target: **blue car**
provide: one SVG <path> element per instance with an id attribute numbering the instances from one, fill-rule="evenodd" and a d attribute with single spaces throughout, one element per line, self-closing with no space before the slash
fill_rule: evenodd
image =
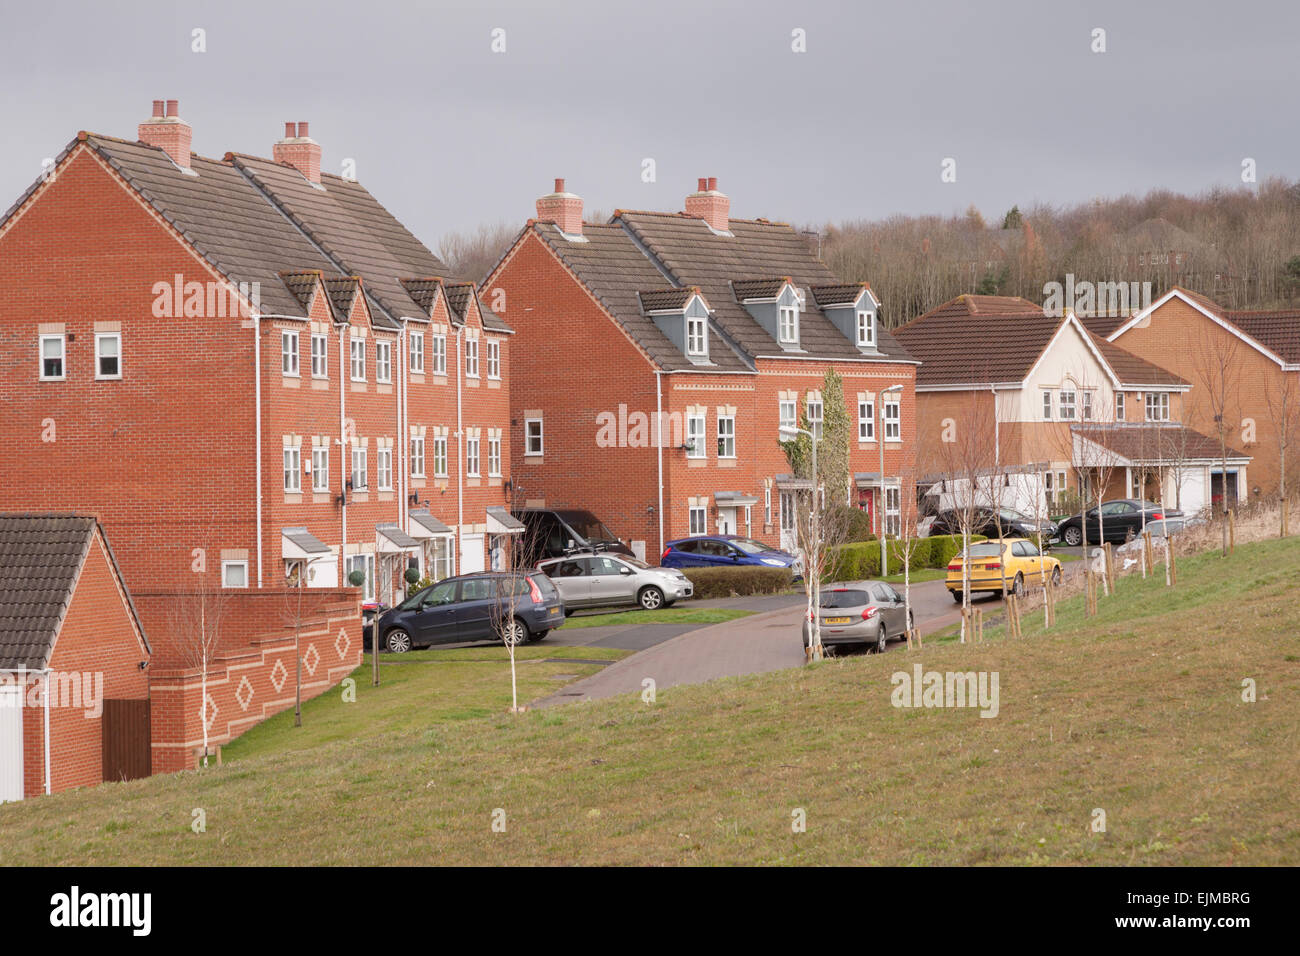
<path id="1" fill-rule="evenodd" d="M 674 568 L 705 567 L 764 566 L 790 569 L 797 578 L 802 572 L 801 562 L 797 557 L 753 539 L 735 535 L 723 534 L 691 537 L 668 542 L 661 557 L 661 566 Z"/>

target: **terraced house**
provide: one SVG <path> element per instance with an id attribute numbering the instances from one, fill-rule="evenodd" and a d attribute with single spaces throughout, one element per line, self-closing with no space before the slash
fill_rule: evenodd
<path id="1" fill-rule="evenodd" d="M 134 141 L 82 132 L 0 221 L 0 386 L 10 453 L 0 465 L 0 511 L 75 511 L 96 516 L 113 542 L 127 587 L 136 595 L 207 587 L 239 597 L 303 586 L 318 622 L 346 618 L 353 638 L 321 643 L 322 667 L 346 672 L 358 659 L 356 591 L 342 589 L 352 572 L 363 573 L 362 597 L 392 600 L 409 566 L 438 577 L 482 568 L 517 524 L 506 512 L 511 329 L 358 182 L 321 172 L 321 150 L 304 123 L 288 123 L 269 159 L 230 153 L 212 160 L 191 151 L 192 132 L 174 101 L 157 101 Z M 280 610 L 240 599 L 231 611 L 245 650 L 283 629 Z M 169 665 L 165 601 L 139 600 L 143 625 L 158 651 L 153 666 Z"/>
<path id="2" fill-rule="evenodd" d="M 816 430 L 825 414 L 820 388 L 827 368 L 841 374 L 848 413 L 857 426 L 850 453 L 858 503 L 892 531 L 899 521 L 901 475 L 910 471 L 916 362 L 880 323 L 880 303 L 866 284 L 844 282 L 823 264 L 794 229 L 784 223 L 731 218 L 730 201 L 713 179 L 701 179 L 680 213 L 619 211 L 603 224 L 583 222 L 583 201 L 559 180 L 482 286 L 516 333 L 515 383 L 511 391 L 512 441 L 522 505 L 588 508 L 653 561 L 672 538 L 703 533 L 735 533 L 792 548 L 795 481 L 779 443 L 779 427 L 808 417 Z"/>

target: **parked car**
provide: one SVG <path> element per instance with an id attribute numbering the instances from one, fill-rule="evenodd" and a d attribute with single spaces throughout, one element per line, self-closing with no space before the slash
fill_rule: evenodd
<path id="1" fill-rule="evenodd" d="M 1061 540 L 1070 547 L 1085 543 L 1099 543 L 1103 540 L 1123 542 L 1140 534 L 1145 524 L 1183 518 L 1183 512 L 1175 509 L 1163 509 L 1154 503 L 1135 499 L 1113 499 L 1086 511 L 1086 542 L 1085 538 L 1084 523 L 1077 514 L 1068 518 L 1058 524 L 1058 533 Z"/>
<path id="2" fill-rule="evenodd" d="M 1007 508 L 997 509 L 982 506 L 975 509 L 970 533 L 990 538 L 1007 537 L 1021 537 L 1035 540 L 1040 532 L 1045 545 L 1058 535 L 1057 525 L 1047 519 L 1039 519 L 1019 511 Z M 939 513 L 928 528 L 928 535 L 962 535 L 961 514 L 953 509 Z"/>
<path id="3" fill-rule="evenodd" d="M 590 511 L 575 509 L 524 508 L 511 513 L 526 525 L 521 542 L 523 566 L 532 567 L 542 560 L 584 551 L 606 551 L 633 557 L 633 551 Z"/>
<path id="4" fill-rule="evenodd" d="M 1036 543 L 1023 538 L 1006 538 L 975 543 L 969 547 L 969 555 L 958 555 L 947 565 L 946 586 L 955 601 L 961 603 L 963 588 L 963 565 L 969 560 L 969 588 L 971 592 L 1001 592 L 1005 583 L 1007 590 L 1023 596 L 1027 582 L 1037 582 L 1044 575 L 1057 585 L 1061 578 L 1061 562 L 1057 558 L 1040 553 Z"/>
<path id="5" fill-rule="evenodd" d="M 561 625 L 565 617 L 564 603 L 554 584 L 543 573 L 482 572 L 443 579 L 417 592 L 379 617 L 380 646 L 396 654 L 441 643 L 454 643 L 497 638 L 508 644 L 542 640 L 552 629 Z"/>
<path id="6" fill-rule="evenodd" d="M 690 537 L 667 542 L 661 558 L 661 565 L 667 567 L 732 567 L 740 565 L 764 566 L 791 569 L 798 578 L 803 568 L 800 559 L 786 552 L 747 537 L 723 534 Z"/>
<path id="7" fill-rule="evenodd" d="M 551 579 L 561 595 L 567 613 L 577 608 L 628 605 L 638 605 L 647 610 L 653 610 L 693 596 L 693 583 L 678 569 L 652 567 L 636 558 L 619 555 L 593 553 L 584 555 L 578 554 L 542 561 L 538 568 Z"/>
<path id="8" fill-rule="evenodd" d="M 820 591 L 818 614 L 822 645 L 859 644 L 871 645 L 878 652 L 885 651 L 888 640 L 902 637 L 914 624 L 901 595 L 887 583 L 860 581 L 845 583 Z M 811 644 L 812 624 L 806 617 L 803 627 L 803 640 L 805 649 Z"/>

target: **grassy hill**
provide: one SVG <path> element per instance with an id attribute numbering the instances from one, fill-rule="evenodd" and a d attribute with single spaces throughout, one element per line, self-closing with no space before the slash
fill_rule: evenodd
<path id="1" fill-rule="evenodd" d="M 0 807 L 0 864 L 504 864 L 508 863 L 1295 864 L 1300 858 L 1300 599 L 1300 539 L 1243 546 L 1227 561 L 1213 554 L 1179 559 L 1180 586 L 1126 578 L 1095 619 L 1084 620 L 1078 600 L 1061 604 L 1057 627 L 1045 634 L 1027 619 L 1024 638 L 832 660 L 808 668 L 661 691 L 654 706 L 629 697 L 508 716 L 499 712 L 477 718 L 460 699 L 451 714 L 417 710 L 367 732 L 233 761 L 220 768 L 101 787 Z M 998 671 L 1000 715 L 984 720 L 974 709 L 901 709 L 891 706 L 891 674 L 919 663 L 927 670 Z M 1258 682 L 1258 701 L 1242 702 L 1242 679 Z M 193 809 L 206 811 L 207 833 L 190 829 Z M 1090 831 L 1095 807 L 1106 812 L 1106 833 Z M 807 832 L 791 833 L 794 810 L 806 811 Z M 493 811 L 505 810 L 505 832 L 492 831 Z M 361 701 L 372 691 L 359 674 Z"/>

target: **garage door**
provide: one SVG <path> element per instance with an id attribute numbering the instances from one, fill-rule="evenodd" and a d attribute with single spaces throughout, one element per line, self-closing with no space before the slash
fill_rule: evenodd
<path id="1" fill-rule="evenodd" d="M 478 534 L 476 535 L 464 535 L 461 539 L 461 548 L 459 573 L 464 574 L 484 571 L 485 566 L 484 535 Z"/>
<path id="2" fill-rule="evenodd" d="M 23 729 L 22 688 L 13 686 L 0 686 L 0 802 L 23 799 Z"/>

